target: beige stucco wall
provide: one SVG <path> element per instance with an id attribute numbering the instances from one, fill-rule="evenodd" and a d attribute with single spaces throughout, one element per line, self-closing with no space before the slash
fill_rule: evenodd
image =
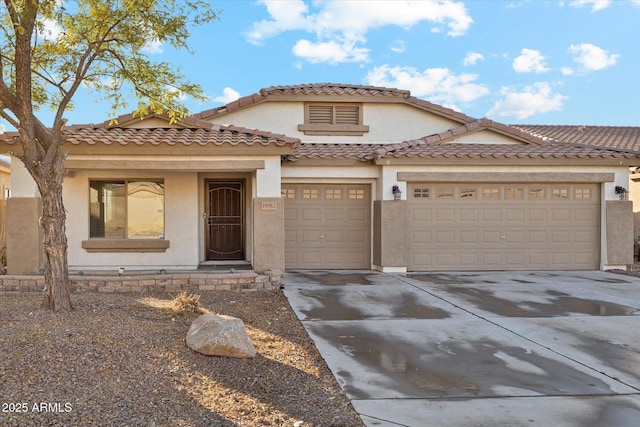
<path id="1" fill-rule="evenodd" d="M 42 266 L 43 259 L 42 248 L 42 230 L 38 221 L 41 209 L 41 199 L 34 197 L 12 197 L 7 200 L 7 229 L 6 233 L 7 245 L 7 274 L 30 275 L 38 274 Z"/>
<path id="2" fill-rule="evenodd" d="M 631 200 L 633 204 L 633 208 L 634 226 L 634 238 L 637 243 L 640 236 L 640 174 L 634 173 L 630 173 L 629 181 L 628 185 L 629 195 L 629 200 Z"/>
<path id="3" fill-rule="evenodd" d="M 198 209 L 198 176 L 195 172 L 183 173 L 128 171 L 98 171 L 94 172 L 77 171 L 65 180 L 64 197 L 66 207 L 68 211 L 67 222 L 67 229 L 69 248 L 69 264 L 71 269 L 116 269 L 121 266 L 127 268 L 146 268 L 185 269 L 196 268 L 199 262 L 198 248 L 200 215 Z M 115 179 L 128 178 L 164 178 L 165 190 L 165 239 L 170 241 L 170 246 L 165 252 L 149 253 L 91 253 L 82 248 L 82 241 L 89 239 L 89 179 Z"/>
<path id="4" fill-rule="evenodd" d="M 226 114 L 214 120 L 215 123 L 228 124 L 279 133 L 299 138 L 304 142 L 317 142 L 376 143 L 388 143 L 423 137 L 432 134 L 442 132 L 459 125 L 455 122 L 437 116 L 417 108 L 404 104 L 380 103 L 363 103 L 363 125 L 369 125 L 370 130 L 362 136 L 336 136 L 306 135 L 298 130 L 298 125 L 304 123 L 304 102 L 267 102 L 245 109 Z"/>
<path id="5" fill-rule="evenodd" d="M 375 267 L 385 271 L 393 271 L 402 270 L 406 271 L 407 259 L 406 234 L 406 201 L 381 201 L 379 200 L 374 202 L 373 239 L 373 263 Z"/>
<path id="6" fill-rule="evenodd" d="M 284 205 L 281 197 L 275 198 L 257 198 L 253 200 L 253 268 L 257 271 L 263 271 L 271 269 L 275 269 L 284 270 Z"/>
<path id="7" fill-rule="evenodd" d="M 39 197 L 39 192 L 35 183 L 24 165 L 19 159 L 12 157 L 11 160 L 11 181 L 12 197 Z"/>
<path id="8" fill-rule="evenodd" d="M 633 222 L 632 201 L 610 200 L 606 202 L 607 246 L 607 265 L 627 265 L 633 263 L 633 234 L 629 232 L 633 227 Z"/>

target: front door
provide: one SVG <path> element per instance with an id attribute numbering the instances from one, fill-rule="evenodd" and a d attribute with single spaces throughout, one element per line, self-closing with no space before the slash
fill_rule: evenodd
<path id="1" fill-rule="evenodd" d="M 207 181 L 207 224 L 206 228 L 207 236 L 207 260 L 244 260 L 244 181 Z"/>

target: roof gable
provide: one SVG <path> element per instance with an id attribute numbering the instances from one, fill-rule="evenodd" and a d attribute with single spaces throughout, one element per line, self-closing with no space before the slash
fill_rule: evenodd
<path id="1" fill-rule="evenodd" d="M 304 84 L 288 86 L 272 86 L 262 89 L 257 93 L 240 98 L 223 106 L 207 110 L 194 114 L 190 118 L 201 120 L 216 120 L 221 116 L 268 101 L 314 101 L 323 102 L 389 102 L 402 103 L 460 123 L 466 123 L 476 119 L 462 113 L 412 96 L 408 90 L 402 90 L 391 88 L 333 83 L 318 83 L 314 84 Z"/>
<path id="2" fill-rule="evenodd" d="M 70 127 L 83 128 L 87 127 L 102 128 L 123 128 L 132 129 L 155 128 L 200 129 L 211 129 L 212 124 L 192 117 L 185 117 L 181 120 L 173 122 L 170 116 L 166 113 L 154 113 L 142 115 L 130 113 L 121 115 L 117 117 L 98 124 L 82 125 L 75 125 Z"/>

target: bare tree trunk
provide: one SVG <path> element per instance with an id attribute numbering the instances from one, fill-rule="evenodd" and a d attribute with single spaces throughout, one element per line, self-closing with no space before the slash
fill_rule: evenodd
<path id="1" fill-rule="evenodd" d="M 40 218 L 40 223 L 44 232 L 43 246 L 44 252 L 44 272 L 46 291 L 43 307 L 58 311 L 70 311 L 72 307 L 70 299 L 70 288 L 67 258 L 66 215 L 62 197 L 62 187 L 64 176 L 64 154 L 60 153 L 53 163 L 59 163 L 51 168 L 49 177 L 43 185 L 39 185 L 42 199 L 42 214 Z"/>

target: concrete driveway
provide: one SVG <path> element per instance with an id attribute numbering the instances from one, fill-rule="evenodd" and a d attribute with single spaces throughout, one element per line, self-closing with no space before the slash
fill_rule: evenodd
<path id="1" fill-rule="evenodd" d="M 485 272 L 390 274 L 367 271 L 295 271 L 286 273 L 284 292 L 333 373 L 367 426 L 638 426 L 640 417 L 640 279 L 598 271 L 562 272 Z"/>

